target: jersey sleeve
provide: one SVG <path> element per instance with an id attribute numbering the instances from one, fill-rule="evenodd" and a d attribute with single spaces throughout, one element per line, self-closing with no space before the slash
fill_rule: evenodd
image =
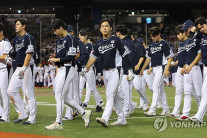
<path id="1" fill-rule="evenodd" d="M 166 42 L 164 42 L 163 45 L 163 52 L 165 56 L 167 59 L 174 56 L 172 49 L 171 50 L 170 45 Z"/>
<path id="2" fill-rule="evenodd" d="M 5 42 L 5 50 L 4 48 L 3 54 L 8 55 L 10 50 L 11 50 L 11 46 L 10 42 Z"/>
<path id="3" fill-rule="evenodd" d="M 66 43 L 65 42 L 66 52 L 66 56 L 64 57 L 60 57 L 60 61 L 63 62 L 73 61 L 75 58 L 77 54 L 77 45 L 74 45 L 74 41 L 73 43 L 74 39 L 70 37 Z"/>
<path id="4" fill-rule="evenodd" d="M 124 45 L 123 41 L 121 39 L 117 38 L 116 47 L 117 45 L 118 50 L 120 53 L 122 57 L 124 57 L 130 53 L 130 51 L 126 45 Z"/>
<path id="5" fill-rule="evenodd" d="M 25 51 L 26 55 L 28 53 L 33 53 L 35 48 L 35 42 L 34 38 L 29 35 L 27 35 L 27 37 L 25 39 L 26 53 Z"/>
<path id="6" fill-rule="evenodd" d="M 90 56 L 96 59 L 99 57 L 98 44 L 98 42 L 97 42 L 94 47 L 94 51 L 90 54 Z"/>
<path id="7" fill-rule="evenodd" d="M 147 47 L 146 50 L 146 56 L 145 54 L 146 57 L 151 59 L 150 47 Z"/>
<path id="8" fill-rule="evenodd" d="M 145 57 L 146 53 L 145 49 L 142 43 L 140 43 L 139 52 L 140 57 Z"/>

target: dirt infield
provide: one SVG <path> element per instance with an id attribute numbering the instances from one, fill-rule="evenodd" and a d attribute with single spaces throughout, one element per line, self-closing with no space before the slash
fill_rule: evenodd
<path id="1" fill-rule="evenodd" d="M 65 137 L 59 137 L 49 136 L 37 135 L 27 134 L 15 133 L 1 132 L 0 133 L 0 138 L 67 138 Z"/>

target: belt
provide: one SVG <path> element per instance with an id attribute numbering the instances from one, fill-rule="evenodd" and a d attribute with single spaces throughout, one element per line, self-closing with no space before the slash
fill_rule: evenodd
<path id="1" fill-rule="evenodd" d="M 177 65 L 181 68 L 183 68 L 185 66 L 183 65 Z"/>
<path id="2" fill-rule="evenodd" d="M 108 69 L 103 69 L 106 71 L 113 69 L 115 68 L 107 68 Z M 119 70 L 123 67 L 119 66 L 117 67 L 115 67 Z"/>
<path id="3" fill-rule="evenodd" d="M 207 67 L 207 64 L 202 64 L 206 67 Z"/>
<path id="4" fill-rule="evenodd" d="M 153 65 L 150 67 L 156 67 L 161 66 L 163 65 Z"/>

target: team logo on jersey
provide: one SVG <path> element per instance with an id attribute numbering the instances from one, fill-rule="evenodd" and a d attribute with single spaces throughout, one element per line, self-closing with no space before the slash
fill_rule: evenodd
<path id="1" fill-rule="evenodd" d="M 111 42 L 113 45 L 115 41 L 113 40 L 111 40 Z"/>
<path id="2" fill-rule="evenodd" d="M 57 45 L 57 53 L 59 53 L 59 51 L 65 48 L 65 45 L 63 44 L 59 45 Z"/>
<path id="3" fill-rule="evenodd" d="M 98 48 L 99 52 L 103 54 L 104 53 L 107 51 L 111 50 L 111 49 L 115 48 L 114 44 L 108 44 L 110 45 L 101 46 Z"/>
<path id="4" fill-rule="evenodd" d="M 193 43 L 187 44 L 186 45 L 186 51 L 188 51 L 194 47 L 196 46 L 196 42 L 194 41 Z"/>
<path id="5" fill-rule="evenodd" d="M 160 46 L 158 47 L 152 47 L 150 48 L 151 54 L 153 54 L 159 51 L 162 51 L 162 47 Z"/>

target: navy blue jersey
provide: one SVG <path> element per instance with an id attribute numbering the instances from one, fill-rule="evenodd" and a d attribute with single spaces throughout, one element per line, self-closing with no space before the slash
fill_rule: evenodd
<path id="1" fill-rule="evenodd" d="M 123 43 L 127 46 L 130 51 L 129 56 L 128 54 L 129 61 L 131 64 L 133 69 L 134 69 L 134 65 L 135 55 L 135 51 L 134 46 L 131 39 L 127 36 L 122 39 Z M 122 65 L 124 72 L 125 75 L 129 74 L 128 73 L 128 68 L 126 67 L 126 63 L 125 62 L 127 61 L 123 60 L 122 61 Z"/>
<path id="2" fill-rule="evenodd" d="M 72 35 L 68 34 L 63 38 L 59 38 L 56 43 L 55 50 L 56 54 L 56 58 L 60 58 L 60 62 L 56 62 L 56 65 L 61 65 L 65 64 L 65 66 L 70 65 L 71 65 L 75 58 L 77 53 L 77 44 L 74 37 Z"/>
<path id="3" fill-rule="evenodd" d="M 136 66 L 138 63 L 141 57 L 145 58 L 144 59 L 141 65 L 140 64 L 140 69 L 138 71 L 134 71 L 135 74 L 139 74 L 141 69 L 142 69 L 143 66 L 146 58 L 145 55 L 146 55 L 146 51 L 144 47 L 143 43 L 136 40 L 133 41 L 135 52 L 135 58 L 134 65 Z M 150 68 L 149 67 L 148 65 L 146 69 Z"/>
<path id="4" fill-rule="evenodd" d="M 187 53 L 186 64 L 190 65 L 194 60 L 196 57 L 199 52 L 200 54 L 200 40 L 195 38 L 196 37 L 189 37 L 186 41 L 186 49 Z"/>
<path id="5" fill-rule="evenodd" d="M 27 32 L 28 33 L 25 33 L 22 37 L 18 36 L 15 37 L 13 41 L 13 47 L 15 48 L 16 54 L 16 65 L 18 66 L 22 66 L 24 63 L 25 58 L 27 53 L 33 53 L 34 55 L 35 44 L 35 40 L 33 36 Z M 33 56 L 30 60 L 30 64 L 33 64 L 34 62 Z"/>
<path id="6" fill-rule="evenodd" d="M 132 66 L 129 61 L 128 56 L 128 55 L 130 52 L 129 50 L 119 38 L 115 36 L 112 36 L 107 39 L 103 39 L 103 38 L 98 41 L 97 42 L 95 46 L 94 45 L 94 50 L 90 57 L 92 57 L 96 59 L 101 55 L 101 57 L 102 69 L 106 69 L 115 68 L 120 65 L 117 64 L 116 60 L 116 56 L 118 53 L 122 56 L 123 60 L 126 60 L 127 65 L 125 65 L 129 68 L 132 68 Z"/>
<path id="7" fill-rule="evenodd" d="M 86 49 L 86 48 L 83 43 L 84 42 L 80 41 L 81 40 L 77 37 L 75 37 L 78 45 L 79 53 L 80 51 L 80 57 L 75 61 L 79 64 L 80 64 L 81 67 L 85 66 L 87 63 L 89 61 L 84 59 L 89 59 L 89 54 Z"/>
<path id="8" fill-rule="evenodd" d="M 146 56 L 149 58 L 151 58 L 151 66 L 153 67 L 158 66 L 166 64 L 162 62 L 164 61 L 163 58 L 165 57 L 167 59 L 171 57 L 173 57 L 173 53 L 171 49 L 170 50 L 170 45 L 164 40 L 162 39 L 161 41 L 157 42 L 151 42 L 149 46 L 149 48 L 146 53 Z"/>
<path id="9" fill-rule="evenodd" d="M 186 58 L 187 54 L 186 49 L 186 44 L 187 40 L 184 41 L 179 44 L 178 51 L 178 66 L 183 67 L 186 63 Z"/>
<path id="10" fill-rule="evenodd" d="M 203 38 L 201 40 L 200 46 L 201 50 L 202 58 L 202 63 L 206 65 L 207 65 L 207 35 L 203 36 Z"/>

